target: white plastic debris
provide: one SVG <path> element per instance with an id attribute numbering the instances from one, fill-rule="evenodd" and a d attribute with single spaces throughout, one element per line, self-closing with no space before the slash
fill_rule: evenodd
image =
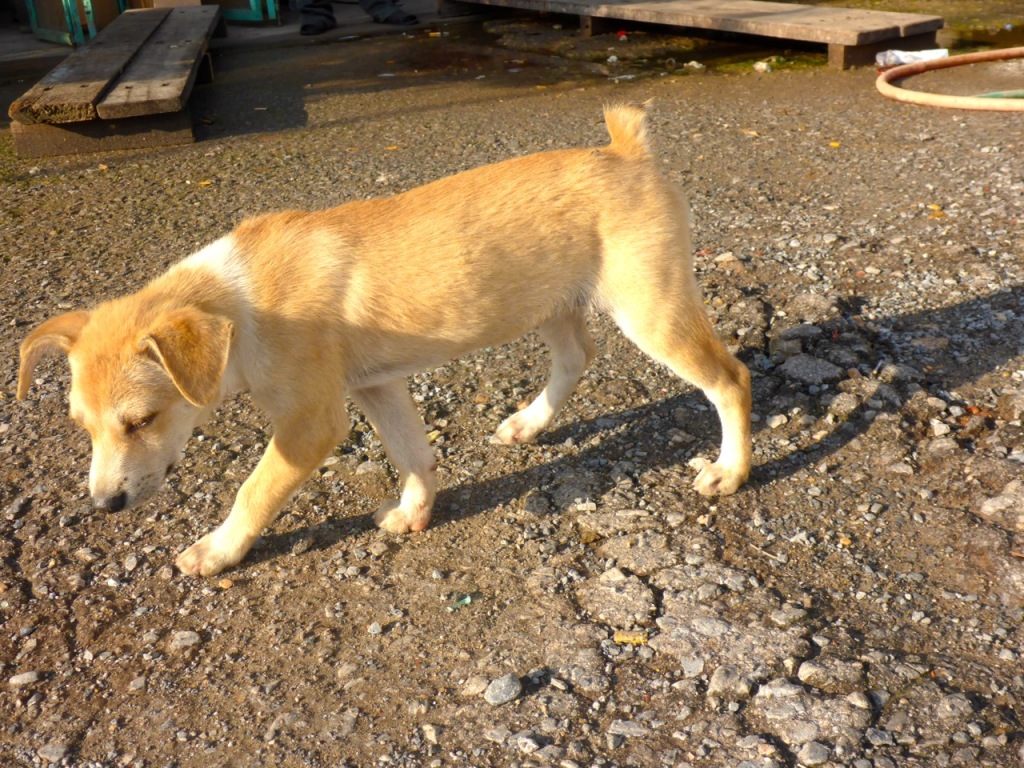
<path id="1" fill-rule="evenodd" d="M 887 50 L 876 54 L 876 66 L 887 67 L 933 60 L 944 58 L 949 55 L 948 49 L 929 49 L 931 50 L 913 51 Z"/>

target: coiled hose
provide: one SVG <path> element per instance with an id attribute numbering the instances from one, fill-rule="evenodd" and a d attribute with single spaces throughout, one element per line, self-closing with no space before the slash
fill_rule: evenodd
<path id="1" fill-rule="evenodd" d="M 1017 96 L 1008 97 L 1002 94 L 997 98 L 992 94 L 977 96 L 955 96 L 907 90 L 892 84 L 891 82 L 929 71 L 969 64 L 998 61 L 1024 57 L 1024 47 L 1015 47 L 960 55 L 898 66 L 881 73 L 876 81 L 876 87 L 883 95 L 899 101 L 921 105 L 938 107 L 1009 112 L 1024 111 L 1024 99 Z"/>

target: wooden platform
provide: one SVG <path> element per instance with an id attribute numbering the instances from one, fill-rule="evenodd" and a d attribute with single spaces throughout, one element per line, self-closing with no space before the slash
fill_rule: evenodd
<path id="1" fill-rule="evenodd" d="M 935 47 L 935 32 L 944 26 L 943 18 L 937 16 L 816 6 L 756 0 L 620 0 L 613 2 L 598 0 L 466 0 L 478 4 L 580 16 L 584 29 L 591 29 L 595 19 L 610 19 L 657 24 L 696 30 L 707 30 L 823 44 L 828 45 L 829 65 L 843 69 L 873 63 L 875 53 L 886 49 L 918 50 Z"/>
<path id="2" fill-rule="evenodd" d="M 124 11 L 91 42 L 70 54 L 67 58 L 8 108 L 16 152 L 21 158 L 188 143 L 194 140 L 186 105 L 207 52 L 208 43 L 221 19 L 217 5 Z"/>

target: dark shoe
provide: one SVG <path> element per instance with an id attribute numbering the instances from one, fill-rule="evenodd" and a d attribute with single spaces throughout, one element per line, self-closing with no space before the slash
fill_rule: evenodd
<path id="1" fill-rule="evenodd" d="M 317 17 L 311 20 L 303 22 L 300 27 L 300 34 L 304 36 L 312 36 L 322 34 L 336 27 L 337 23 L 334 18 L 326 17 Z"/>
<path id="2" fill-rule="evenodd" d="M 414 26 L 419 24 L 419 20 L 416 16 L 401 9 L 396 9 L 387 16 L 383 18 L 374 20 L 376 23 L 405 26 Z"/>

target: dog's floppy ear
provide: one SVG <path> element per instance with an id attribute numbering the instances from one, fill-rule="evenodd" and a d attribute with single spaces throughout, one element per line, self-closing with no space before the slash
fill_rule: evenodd
<path id="1" fill-rule="evenodd" d="M 49 319 L 34 329 L 23 342 L 20 348 L 20 361 L 16 399 L 23 400 L 27 396 L 33 371 L 44 354 L 53 350 L 59 350 L 67 353 L 78 339 L 82 329 L 88 323 L 90 315 L 85 310 L 63 314 Z"/>
<path id="2" fill-rule="evenodd" d="M 209 314 L 191 306 L 166 312 L 139 342 L 139 351 L 148 353 L 164 368 L 183 397 L 198 408 L 211 403 L 219 395 L 221 379 L 227 364 L 234 325 L 226 318 Z"/>

